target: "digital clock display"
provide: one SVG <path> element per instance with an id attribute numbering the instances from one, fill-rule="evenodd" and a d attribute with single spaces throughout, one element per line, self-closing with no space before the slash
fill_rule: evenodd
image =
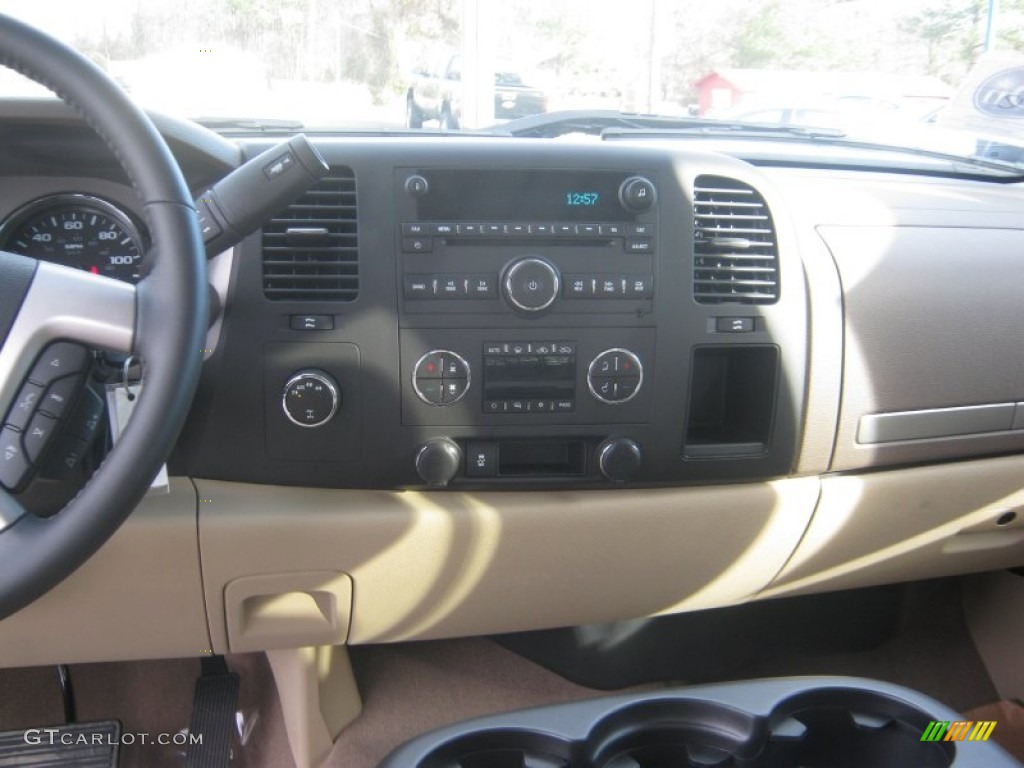
<path id="1" fill-rule="evenodd" d="M 597 206 L 601 195 L 599 192 L 589 191 L 585 192 L 577 191 L 571 191 L 566 193 L 566 205 L 571 206 L 585 206 L 590 207 Z"/>
<path id="2" fill-rule="evenodd" d="M 415 169 L 428 180 L 429 192 L 416 199 L 417 217 L 424 221 L 459 222 L 569 222 L 573 221 L 622 222 L 634 221 L 637 214 L 623 207 L 619 200 L 619 189 L 624 180 L 638 172 L 600 170 L 540 169 L 446 169 Z M 409 175 L 410 170 L 402 169 L 402 179 Z"/>

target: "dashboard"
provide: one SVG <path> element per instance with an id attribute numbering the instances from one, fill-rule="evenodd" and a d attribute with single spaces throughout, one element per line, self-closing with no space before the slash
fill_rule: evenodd
<path id="1" fill-rule="evenodd" d="M 1018 286 L 1024 284 L 1024 192 L 1020 185 L 958 175 L 776 162 L 661 139 L 588 143 L 485 137 L 315 135 L 310 139 L 330 167 L 326 176 L 229 251 L 211 256 L 211 275 L 220 308 L 207 340 L 203 373 L 193 410 L 169 462 L 171 494 L 152 498 L 82 573 L 87 586 L 66 587 L 3 623 L 4 654 L 24 664 L 52 653 L 70 659 L 250 650 L 347 640 L 360 643 L 513 631 L 691 610 L 777 596 L 1024 564 L 1024 362 Z M 71 114 L 53 105 L 25 103 L 0 122 L 0 247 L 133 281 L 146 272 L 146 218 L 110 155 Z M 233 168 L 276 143 L 260 136 L 224 137 L 163 117 L 158 121 L 197 198 Z M 246 623 L 257 597 L 298 592 L 328 595 L 336 609 L 328 626 L 307 622 L 268 637 Z M 106 627 L 81 626 L 42 649 L 25 642 L 73 599 L 93 608 Z M 127 594 L 123 568 L 151 563 L 150 578 Z M 134 610 L 113 613 L 100 596 L 106 589 Z M 121 614 L 153 615 L 159 636 Z M 174 606 L 175 626 L 155 616 L 153 605 Z"/>

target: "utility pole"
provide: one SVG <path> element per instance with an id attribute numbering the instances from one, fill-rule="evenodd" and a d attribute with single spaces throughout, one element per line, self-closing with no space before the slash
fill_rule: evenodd
<path id="1" fill-rule="evenodd" d="M 993 49 L 996 42 L 995 38 L 996 34 L 996 22 L 999 10 L 999 0 L 988 0 L 988 10 L 983 49 L 986 53 Z"/>
<path id="2" fill-rule="evenodd" d="M 462 128 L 479 128 L 492 124 L 494 120 L 494 78 L 493 39 L 494 31 L 493 4 L 487 0 L 462 0 L 462 70 L 461 74 L 462 108 Z"/>

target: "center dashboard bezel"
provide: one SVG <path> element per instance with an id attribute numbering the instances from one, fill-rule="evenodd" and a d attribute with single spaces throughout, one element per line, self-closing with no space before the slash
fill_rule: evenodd
<path id="1" fill-rule="evenodd" d="M 221 345 L 207 362 L 207 384 L 177 453 L 178 466 L 194 475 L 232 480 L 354 488 L 424 488 L 412 464 L 424 442 L 447 436 L 466 448 L 470 441 L 552 440 L 581 441 L 592 449 L 616 434 L 635 440 L 643 449 L 644 463 L 631 485 L 670 485 L 782 476 L 792 471 L 803 388 L 806 330 L 799 257 L 782 257 L 783 283 L 789 287 L 778 307 L 698 306 L 692 300 L 692 180 L 701 173 L 721 173 L 764 187 L 757 170 L 725 158 L 622 145 L 582 146 L 490 139 L 444 141 L 427 139 L 318 139 L 317 145 L 330 164 L 349 167 L 357 181 L 361 293 L 347 304 L 263 300 L 258 235 L 244 242 L 236 264 L 235 299 Z M 659 191 L 654 234 L 656 252 L 629 256 L 651 267 L 653 296 L 642 300 L 557 299 L 552 310 L 529 316 L 514 311 L 503 299 L 438 302 L 428 311 L 411 311 L 402 294 L 405 265 L 415 257 L 402 253 L 402 226 L 417 215 L 403 183 L 409 172 L 432 167 L 457 167 L 485 176 L 497 168 L 613 170 L 623 178 L 641 173 L 655 180 Z M 594 406 L 589 416 L 577 409 L 569 422 L 555 414 L 485 415 L 472 391 L 454 408 L 436 408 L 421 402 L 412 390 L 413 364 L 431 348 L 453 349 L 480 372 L 484 342 L 564 340 L 578 343 L 576 398 Z M 684 455 L 694 350 L 708 345 L 718 348 L 777 346 L 779 371 L 770 434 L 758 453 Z M 343 385 L 343 406 L 329 426 L 315 431 L 281 423 L 279 389 L 299 362 L 326 370 Z M 612 347 L 639 348 L 645 361 L 643 396 L 617 406 L 599 404 L 589 393 L 583 378 L 592 356 Z M 459 474 L 450 488 L 598 488 L 608 483 L 591 471 L 578 477 L 498 478 L 482 482 Z M 593 244 L 545 239 L 546 254 L 568 272 L 573 258 L 585 265 Z M 511 234 L 497 242 L 477 242 L 491 252 L 495 274 L 532 240 Z M 213 377 L 214 369 L 249 370 L 263 356 L 263 390 Z M 335 318 L 333 329 L 300 331 L 289 324 L 295 313 L 325 313 Z M 731 335 L 716 330 L 718 317 L 750 317 L 749 332 Z M 334 349 L 352 350 L 345 362 L 334 362 Z M 780 231 L 783 254 L 790 247 L 791 235 Z M 262 419 L 251 421 L 252 408 L 262 402 Z M 252 139 L 252 154 L 262 143 Z M 775 214 L 788 225 L 778 206 Z"/>

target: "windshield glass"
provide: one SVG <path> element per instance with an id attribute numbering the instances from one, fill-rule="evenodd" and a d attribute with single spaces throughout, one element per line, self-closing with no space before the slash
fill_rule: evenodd
<path id="1" fill-rule="evenodd" d="M 229 128 L 234 120 L 329 129 L 450 131 L 476 129 L 561 110 L 605 110 L 736 122 L 837 129 L 857 139 L 1024 164 L 1024 0 L 639 0 L 504 0 L 207 0 L 176 3 L 147 0 L 0 0 L 0 10 L 44 29 L 82 50 L 147 107 Z M 9 70 L 0 70 L 0 95 L 28 95 L 39 91 Z"/>

